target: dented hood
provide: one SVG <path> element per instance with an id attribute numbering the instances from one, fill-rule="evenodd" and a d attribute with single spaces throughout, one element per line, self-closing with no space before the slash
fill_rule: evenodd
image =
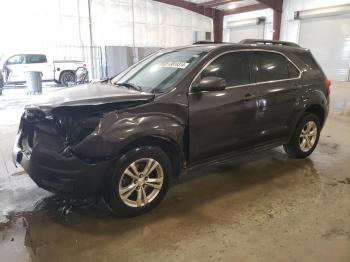
<path id="1" fill-rule="evenodd" d="M 31 101 L 25 108 L 37 108 L 39 107 L 52 108 L 68 106 L 80 106 L 99 105 L 111 103 L 141 101 L 147 102 L 153 100 L 154 94 L 142 92 L 106 83 L 93 83 L 90 84 L 75 86 L 54 91 L 36 98 Z"/>

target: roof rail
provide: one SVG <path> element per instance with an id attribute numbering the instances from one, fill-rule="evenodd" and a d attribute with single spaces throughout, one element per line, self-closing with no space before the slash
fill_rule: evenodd
<path id="1" fill-rule="evenodd" d="M 193 45 L 200 44 L 220 44 L 224 42 L 220 42 L 208 41 L 196 41 L 198 42 L 194 42 Z"/>
<path id="2" fill-rule="evenodd" d="M 239 44 L 257 44 L 274 45 L 279 45 L 284 46 L 295 47 L 299 48 L 301 47 L 297 44 L 292 42 L 282 41 L 267 40 L 259 39 L 245 39 L 241 41 L 240 40 Z"/>

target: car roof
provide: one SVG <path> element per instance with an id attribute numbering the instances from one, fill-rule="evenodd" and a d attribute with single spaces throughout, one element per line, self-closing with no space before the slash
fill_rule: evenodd
<path id="1" fill-rule="evenodd" d="M 221 42 L 223 43 L 207 42 L 205 41 L 201 42 L 197 42 L 192 45 L 175 48 L 170 49 L 177 50 L 184 49 L 191 50 L 205 51 L 207 52 L 225 50 L 248 50 L 252 49 L 257 50 L 263 50 L 281 52 L 281 53 L 288 52 L 305 52 L 310 50 L 301 47 L 296 44 L 288 42 L 278 41 L 260 40 L 248 39 L 243 41 L 240 43 L 227 43 Z"/>
<path id="2" fill-rule="evenodd" d="M 2 56 L 1 61 L 4 61 L 14 56 L 23 55 L 21 56 L 32 55 L 42 55 L 46 56 L 45 54 L 39 53 L 34 53 L 19 52 L 15 53 L 7 53 Z"/>

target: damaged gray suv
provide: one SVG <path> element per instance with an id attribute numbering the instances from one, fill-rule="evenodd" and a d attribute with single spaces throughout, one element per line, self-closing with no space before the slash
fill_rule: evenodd
<path id="1" fill-rule="evenodd" d="M 162 50 L 144 59 L 113 78 L 96 83 L 59 90 L 42 97 L 38 101 L 27 106 L 21 120 L 13 154 L 15 162 L 20 163 L 37 185 L 49 191 L 84 197 L 96 197 L 101 195 L 113 213 L 123 216 L 135 216 L 151 210 L 164 198 L 172 178 L 178 178 L 185 170 L 201 165 L 209 165 L 230 159 L 238 154 L 247 153 L 251 150 L 265 150 L 282 145 L 289 156 L 296 158 L 304 158 L 310 155 L 317 145 L 322 128 L 328 115 L 330 83 L 309 51 L 292 43 L 260 40 L 246 40 L 238 44 L 200 43 L 185 47 Z"/>

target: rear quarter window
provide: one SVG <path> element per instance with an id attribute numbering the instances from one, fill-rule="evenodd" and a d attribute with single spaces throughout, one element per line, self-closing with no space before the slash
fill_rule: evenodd
<path id="1" fill-rule="evenodd" d="M 322 70 L 318 63 L 315 59 L 310 51 L 306 52 L 302 54 L 299 54 L 299 58 L 304 62 L 309 69 L 322 71 Z"/>
<path id="2" fill-rule="evenodd" d="M 300 73 L 298 69 L 291 63 L 288 60 L 288 66 L 289 78 L 295 78 L 299 77 Z"/>

